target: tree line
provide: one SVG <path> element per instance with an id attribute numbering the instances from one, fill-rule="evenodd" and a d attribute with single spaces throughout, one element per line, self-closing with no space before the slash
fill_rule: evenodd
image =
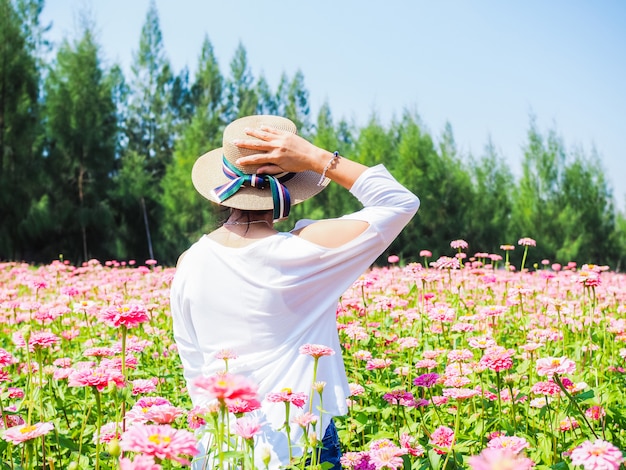
<path id="1" fill-rule="evenodd" d="M 532 237 L 538 242 L 529 255 L 529 260 L 607 264 L 618 270 L 626 261 L 626 218 L 617 208 L 597 151 L 569 150 L 555 130 L 540 130 L 531 115 L 523 152 L 521 174 L 516 178 L 490 140 L 479 155 L 461 154 L 456 147 L 452 128 L 449 124 L 436 139 L 416 113 L 406 110 L 386 124 L 373 113 L 365 126 L 334 118 L 329 104 L 324 104 L 313 116 L 303 73 L 283 74 L 275 88 L 262 76 L 253 76 L 243 43 L 237 47 L 226 71 L 221 70 L 208 35 L 203 41 L 195 72 L 172 70 L 163 44 L 156 5 L 151 2 L 127 77 L 118 65 L 106 66 L 90 20 L 85 19 L 76 38 L 63 40 L 49 60 L 48 29 L 39 21 L 44 0 L 0 0 L 0 220 L 0 259 L 45 262 L 62 257 L 76 263 L 93 258 L 102 260 L 155 259 L 167 265 L 201 235 L 218 226 L 226 214 L 194 192 L 189 175 L 196 157 L 220 145 L 223 127 L 235 118 L 251 114 L 278 114 L 294 120 L 301 134 L 315 144 L 368 165 L 384 163 L 400 181 L 419 196 L 423 204 L 414 219 L 388 251 L 415 262 L 421 249 L 431 250 L 434 256 L 451 255 L 450 240 L 463 239 L 470 243 L 469 256 L 476 252 L 501 253 L 500 245 L 515 244 L 520 237 Z M 291 220 L 337 216 L 360 207 L 349 193 L 332 185 L 315 198 L 293 208 Z M 283 230 L 292 224 L 283 221 Z"/>

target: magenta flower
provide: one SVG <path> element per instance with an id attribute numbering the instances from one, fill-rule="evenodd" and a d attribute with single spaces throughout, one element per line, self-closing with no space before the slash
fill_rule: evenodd
<path id="1" fill-rule="evenodd" d="M 415 386 L 429 388 L 435 385 L 439 378 L 439 374 L 435 373 L 427 373 L 419 376 L 415 378 L 413 382 Z"/>
<path id="2" fill-rule="evenodd" d="M 115 327 L 125 326 L 127 328 L 131 328 L 143 323 L 149 321 L 149 317 L 144 306 L 139 304 L 126 304 L 122 305 L 115 305 L 104 309 L 100 312 L 99 317 L 102 321 L 110 326 Z"/>
<path id="3" fill-rule="evenodd" d="M 529 470 L 535 466 L 533 461 L 523 456 L 518 455 L 509 449 L 504 449 L 486 448 L 479 455 L 470 457 L 468 461 L 471 470 Z"/>
<path id="4" fill-rule="evenodd" d="M 168 425 L 149 425 L 137 424 L 130 427 L 122 436 L 120 440 L 120 446 L 122 450 L 134 452 L 140 454 L 154 457 L 160 460 L 167 459 L 173 460 L 185 465 L 189 465 L 189 461 L 180 455 L 195 456 L 198 452 L 196 440 L 194 436 L 191 432 L 184 430 L 177 430 Z"/>
<path id="5" fill-rule="evenodd" d="M 619 448 L 608 442 L 599 439 L 594 442 L 586 441 L 574 449 L 571 454 L 572 464 L 582 466 L 584 470 L 619 470 L 621 463 L 625 460 Z"/>
<path id="6" fill-rule="evenodd" d="M 54 427 L 52 423 L 48 422 L 38 423 L 32 425 L 24 424 L 11 427 L 4 431 L 2 435 L 3 439 L 16 445 L 44 435 L 50 432 Z"/>
<path id="7" fill-rule="evenodd" d="M 311 356 L 315 358 L 319 358 L 323 356 L 330 356 L 335 354 L 335 351 L 331 348 L 327 346 L 316 344 L 303 344 L 299 349 L 299 353 L 305 355 Z"/>

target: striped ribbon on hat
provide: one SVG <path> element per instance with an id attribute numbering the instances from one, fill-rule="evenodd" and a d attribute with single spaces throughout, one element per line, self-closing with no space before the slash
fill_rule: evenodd
<path id="1" fill-rule="evenodd" d="M 291 203 L 289 191 L 282 183 L 286 182 L 294 176 L 294 173 L 283 173 L 278 175 L 256 174 L 246 174 L 233 165 L 223 155 L 223 172 L 231 181 L 214 189 L 215 195 L 222 202 L 237 193 L 240 188 L 246 186 L 265 189 L 268 183 L 272 192 L 273 204 L 273 218 L 277 220 L 285 218 L 289 215 Z"/>

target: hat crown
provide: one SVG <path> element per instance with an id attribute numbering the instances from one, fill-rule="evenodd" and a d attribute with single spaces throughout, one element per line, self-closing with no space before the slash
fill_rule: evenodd
<path id="1" fill-rule="evenodd" d="M 239 158 L 250 155 L 261 153 L 257 150 L 240 148 L 233 144 L 233 140 L 240 139 L 250 139 L 255 140 L 256 138 L 245 133 L 246 128 L 258 128 L 261 126 L 267 126 L 296 134 L 297 129 L 294 123 L 290 120 L 284 117 L 269 115 L 255 115 L 241 118 L 230 123 L 224 130 L 222 144 L 224 158 L 239 170 L 246 174 L 255 174 L 261 165 L 247 165 L 243 166 L 236 163 Z"/>

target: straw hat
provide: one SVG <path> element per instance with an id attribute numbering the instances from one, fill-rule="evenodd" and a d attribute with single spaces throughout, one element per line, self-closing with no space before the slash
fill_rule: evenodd
<path id="1" fill-rule="evenodd" d="M 242 166 L 235 163 L 238 158 L 260 152 L 254 150 L 238 148 L 231 142 L 236 139 L 256 139 L 243 131 L 247 128 L 257 128 L 263 125 L 297 134 L 297 129 L 294 123 L 288 119 L 282 117 L 269 115 L 254 115 L 241 118 L 232 122 L 224 129 L 222 147 L 210 151 L 197 159 L 192 170 L 192 182 L 197 191 L 204 197 L 213 202 L 223 206 L 246 210 L 267 210 L 274 209 L 274 199 L 269 184 L 265 184 L 264 188 L 252 187 L 248 184 L 244 184 L 233 194 L 222 201 L 215 190 L 232 182 L 234 178 L 226 176 L 224 159 L 240 172 L 246 175 L 254 174 L 260 165 L 250 165 Z M 296 173 L 284 173 L 280 175 L 274 175 L 288 191 L 291 205 L 298 204 L 320 192 L 330 182 L 326 177 L 319 186 L 320 175 L 312 170 Z M 267 175 L 258 175 L 263 178 Z"/>

